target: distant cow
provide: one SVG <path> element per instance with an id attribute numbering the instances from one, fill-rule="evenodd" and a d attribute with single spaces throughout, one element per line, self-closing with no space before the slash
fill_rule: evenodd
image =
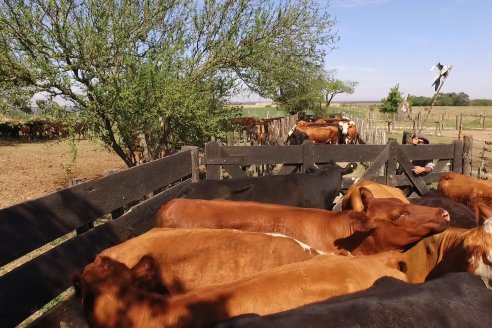
<path id="1" fill-rule="evenodd" d="M 362 211 L 364 207 L 361 199 L 360 188 L 364 188 L 369 189 L 372 193 L 374 197 L 379 198 L 395 198 L 401 200 L 403 203 L 410 204 L 404 193 L 399 189 L 385 185 L 369 180 L 362 179 L 355 184 L 350 187 L 347 192 L 344 196 L 342 200 L 342 209 L 352 209 L 358 211 Z"/>
<path id="2" fill-rule="evenodd" d="M 453 201 L 453 200 L 443 196 L 439 193 L 435 191 L 430 191 L 425 194 L 420 198 L 416 198 L 411 200 L 411 204 L 434 207 L 442 208 L 448 211 L 450 215 L 450 226 L 455 227 L 468 228 L 472 228 L 477 226 L 477 222 L 476 217 L 474 212 L 464 204 Z"/>
<path id="3" fill-rule="evenodd" d="M 342 328 L 365 327 L 389 327 L 410 328 L 433 327 L 489 327 L 492 322 L 492 292 L 486 289 L 482 281 L 477 277 L 468 273 L 450 273 L 441 278 L 422 284 L 409 284 L 397 279 L 386 277 L 381 278 L 369 289 L 352 294 L 336 297 L 329 300 L 280 313 L 262 317 L 257 315 L 246 315 L 233 318 L 218 325 L 214 328 L 244 328 L 248 327 L 263 328 L 271 327 L 294 328 L 301 327 L 320 328 L 333 327 Z"/>
<path id="4" fill-rule="evenodd" d="M 397 252 L 387 252 L 368 256 L 352 257 L 332 255 L 319 255 L 310 260 L 274 268 L 234 282 L 198 289 L 185 294 L 168 297 L 140 289 L 134 285 L 134 281 L 141 278 L 150 279 L 156 275 L 156 268 L 151 257 L 145 257 L 131 269 L 119 262 L 99 255 L 94 262 L 86 266 L 79 278 L 75 279 L 76 294 L 81 296 L 85 317 L 91 327 L 175 327 L 206 327 L 238 315 L 249 313 L 265 315 L 291 309 L 337 296 L 355 292 L 369 288 L 379 278 L 387 276 L 405 281 L 405 263 L 401 260 L 402 254 Z"/>
<path id="5" fill-rule="evenodd" d="M 332 209 L 333 204 L 333 200 L 340 194 L 342 182 L 342 176 L 353 172 L 357 165 L 352 163 L 343 168 L 333 163 L 323 167 L 319 172 L 311 174 L 299 173 L 287 175 L 276 175 L 257 177 L 252 177 L 223 180 L 206 180 L 195 183 L 183 191 L 181 196 L 194 199 L 221 199 L 251 201 L 266 203 L 282 204 L 291 206 Z"/>
<path id="6" fill-rule="evenodd" d="M 349 211 L 333 212 L 317 209 L 298 208 L 287 206 L 235 201 L 174 199 L 162 207 L 156 215 L 156 226 L 174 228 L 229 228 L 249 231 L 278 233 L 289 236 L 322 251 L 333 252 L 340 249 L 357 254 L 371 254 L 388 250 L 401 249 L 431 234 L 443 231 L 448 226 L 449 216 L 445 210 L 401 203 L 398 199 L 375 199 L 370 191 L 362 188 L 361 192 L 364 212 Z"/>
<path id="7" fill-rule="evenodd" d="M 417 283 L 426 281 L 440 277 L 451 272 L 471 272 L 481 277 L 490 290 L 492 287 L 492 219 L 487 219 L 482 226 L 470 229 L 456 228 L 451 227 L 441 233 L 423 239 L 405 253 L 408 269 L 406 273 L 409 281 Z"/>
<path id="8" fill-rule="evenodd" d="M 224 229 L 171 229 L 155 228 L 145 233 L 103 251 L 98 255 L 109 257 L 122 263 L 129 267 L 135 266 L 143 256 L 148 255 L 152 256 L 158 269 L 159 284 L 170 294 L 177 294 L 213 284 L 230 282 L 265 270 L 287 264 L 308 260 L 322 253 L 298 241 L 286 236 Z"/>
<path id="9" fill-rule="evenodd" d="M 340 132 L 338 126 L 326 126 L 322 125 L 318 126 L 313 126 L 310 125 L 306 126 L 294 126 L 293 130 L 289 134 L 286 143 L 291 145 L 300 144 L 305 140 L 299 141 L 298 132 L 305 133 L 303 134 L 307 135 L 309 140 L 315 143 L 326 144 L 339 144 Z M 292 136 L 294 133 L 294 137 Z"/>

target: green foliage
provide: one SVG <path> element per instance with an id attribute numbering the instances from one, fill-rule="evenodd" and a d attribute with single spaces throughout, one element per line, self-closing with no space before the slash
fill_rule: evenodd
<path id="1" fill-rule="evenodd" d="M 388 112 L 397 112 L 398 107 L 403 101 L 402 95 L 401 94 L 399 90 L 399 85 L 398 83 L 395 87 L 391 88 L 391 89 L 387 97 L 382 99 L 380 107 L 380 111 L 385 113 Z"/>
<path id="2" fill-rule="evenodd" d="M 137 165 L 141 154 L 146 161 L 163 155 L 169 147 L 183 143 L 201 145 L 212 135 L 218 136 L 228 129 L 229 119 L 240 114 L 237 108 L 226 106 L 227 101 L 245 84 L 249 89 L 295 110 L 312 105 L 311 96 L 303 96 L 293 91 L 298 86 L 308 91 L 316 77 L 305 75 L 321 66 L 325 53 L 338 39 L 332 28 L 335 22 L 316 0 L 289 0 L 280 2 L 267 0 L 208 1 L 169 0 L 101 1 L 51 0 L 29 1 L 3 0 L 0 5 L 0 90 L 21 89 L 31 94 L 42 91 L 48 94 L 48 101 L 62 97 L 69 106 L 73 120 L 87 123 L 91 131 L 122 158 L 128 166 Z M 53 112 L 66 117 L 60 110 Z"/>
<path id="3" fill-rule="evenodd" d="M 469 106 L 471 103 L 469 97 L 466 93 L 461 92 L 459 93 L 453 93 L 439 94 L 436 99 L 434 103 L 435 106 Z M 430 106 L 433 99 L 428 97 L 414 96 L 410 96 L 410 102 L 412 106 Z"/>
<path id="4" fill-rule="evenodd" d="M 324 90 L 325 102 L 327 107 L 329 106 L 333 98 L 338 94 L 346 93 L 349 94 L 353 94 L 358 83 L 354 81 L 344 81 L 332 78 L 331 76 L 326 79 Z"/>
<path id="5" fill-rule="evenodd" d="M 472 106 L 492 106 L 492 100 L 490 99 L 475 99 L 470 102 L 471 107 Z"/>
<path id="6" fill-rule="evenodd" d="M 420 96 L 410 96 L 409 98 L 409 102 L 411 106 L 430 106 L 432 101 L 432 98 Z"/>

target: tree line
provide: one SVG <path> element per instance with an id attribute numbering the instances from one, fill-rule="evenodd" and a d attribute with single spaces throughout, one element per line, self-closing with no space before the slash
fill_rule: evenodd
<path id="1" fill-rule="evenodd" d="M 470 100 L 469 95 L 463 92 L 457 93 L 453 92 L 451 93 L 447 93 L 439 94 L 436 99 L 434 103 L 435 106 L 492 106 L 492 100 L 488 99 L 478 99 Z M 430 106 L 432 102 L 432 97 L 414 96 L 412 95 L 409 97 L 410 105 L 415 106 Z"/>

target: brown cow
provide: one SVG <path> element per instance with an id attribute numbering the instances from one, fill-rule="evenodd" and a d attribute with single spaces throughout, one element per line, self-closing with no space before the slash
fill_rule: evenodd
<path id="1" fill-rule="evenodd" d="M 307 136 L 309 140 L 315 143 L 330 144 L 339 144 L 339 128 L 335 126 L 311 126 L 296 126 L 289 132 L 289 136 L 287 140 L 287 143 L 292 145 L 301 143 L 295 142 L 296 138 L 291 138 L 293 134 L 298 133 L 303 133 Z"/>
<path id="2" fill-rule="evenodd" d="M 82 298 L 85 316 L 91 327 L 207 327 L 231 317 L 247 313 L 263 315 L 284 311 L 329 298 L 366 289 L 373 285 L 376 280 L 384 276 L 405 280 L 404 269 L 406 265 L 401 259 L 403 254 L 395 252 L 387 252 L 368 256 L 350 257 L 331 255 L 321 255 L 304 262 L 291 264 L 261 272 L 253 276 L 229 283 L 196 290 L 185 294 L 168 297 L 146 291 L 134 286 L 135 277 L 151 277 L 157 273 L 151 257 L 145 257 L 131 270 L 121 263 L 106 257 L 98 256 L 94 262 L 86 266 L 81 275 L 75 282 L 76 289 Z"/>
<path id="3" fill-rule="evenodd" d="M 171 294 L 181 293 L 201 287 L 213 284 L 230 282 L 249 275 L 268 269 L 291 263 L 304 261 L 322 253 L 287 236 L 223 229 L 177 229 L 155 228 L 146 233 L 103 251 L 99 255 L 109 257 L 122 263 L 129 267 L 133 267 L 145 255 L 151 255 L 154 259 L 159 270 L 160 284 Z"/>
<path id="4" fill-rule="evenodd" d="M 449 172 L 441 177 L 438 184 L 438 190 L 442 195 L 455 201 L 466 205 L 476 213 L 477 224 L 479 219 L 479 210 L 477 206 L 481 203 L 492 206 L 492 182 L 487 180 L 480 180 L 470 176 L 466 176 L 462 174 L 453 172 Z"/>
<path id="5" fill-rule="evenodd" d="M 403 203 L 410 204 L 403 191 L 397 188 L 392 187 L 374 182 L 374 181 L 362 179 L 355 184 L 350 187 L 347 192 L 344 196 L 342 202 L 342 209 L 346 210 L 350 209 L 358 211 L 362 211 L 364 207 L 361 197 L 360 190 L 362 187 L 368 189 L 372 192 L 373 196 L 377 198 L 396 198 L 402 201 Z"/>
<path id="6" fill-rule="evenodd" d="M 348 126 L 348 132 L 344 143 L 347 144 L 353 144 L 360 143 L 358 130 L 356 125 L 355 122 L 351 121 L 349 121 Z"/>
<path id="7" fill-rule="evenodd" d="M 440 277 L 449 272 L 459 272 L 461 271 L 474 273 L 482 278 L 490 290 L 492 287 L 492 219 L 487 219 L 482 226 L 470 229 L 456 228 L 452 227 L 441 233 L 426 238 L 422 240 L 405 253 L 408 268 L 407 275 L 409 282 L 419 283 L 432 279 Z"/>
<path id="8" fill-rule="evenodd" d="M 162 207 L 156 215 L 156 227 L 187 228 L 229 228 L 250 231 L 278 233 L 289 236 L 322 251 L 333 252 L 341 249 L 356 254 L 371 254 L 388 250 L 401 249 L 431 234 L 443 231 L 449 225 L 449 215 L 445 210 L 403 203 L 397 199 L 376 199 L 368 189 L 361 188 L 361 196 L 365 212 L 350 211 L 334 212 L 318 209 L 299 208 L 282 205 L 265 204 L 250 202 L 211 200 L 174 199 Z"/>

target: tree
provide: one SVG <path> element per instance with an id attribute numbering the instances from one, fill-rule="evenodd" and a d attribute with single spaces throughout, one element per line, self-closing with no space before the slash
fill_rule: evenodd
<path id="1" fill-rule="evenodd" d="M 50 100 L 57 96 L 63 98 L 105 144 L 116 152 L 128 166 L 137 165 L 142 154 L 146 160 L 161 157 L 169 146 L 184 143 L 200 145 L 212 135 L 219 135 L 224 132 L 231 117 L 238 115 L 238 110 L 226 106 L 226 102 L 236 91 L 240 80 L 251 89 L 274 100 L 281 98 L 288 99 L 282 92 L 284 87 L 300 80 L 306 70 L 321 65 L 326 50 L 339 39 L 331 29 L 335 22 L 315 0 L 292 0 L 280 1 L 258 0 L 208 0 L 204 1 L 172 0 L 98 1 L 56 0 L 3 0 L 0 4 L 0 59 L 8 65 L 0 65 L 0 81 L 17 81 L 34 92 L 47 92 Z"/>
<path id="2" fill-rule="evenodd" d="M 324 89 L 324 94 L 326 107 L 330 107 L 329 106 L 332 100 L 337 94 L 347 93 L 348 94 L 353 94 L 358 83 L 359 82 L 353 81 L 344 81 L 337 79 L 333 78 L 333 73 L 326 76 L 327 77 Z"/>
<path id="3" fill-rule="evenodd" d="M 387 97 L 382 99 L 380 107 L 380 111 L 385 113 L 388 112 L 397 112 L 398 107 L 403 100 L 403 98 L 399 90 L 399 84 L 398 84 L 392 88 L 391 89 Z"/>

